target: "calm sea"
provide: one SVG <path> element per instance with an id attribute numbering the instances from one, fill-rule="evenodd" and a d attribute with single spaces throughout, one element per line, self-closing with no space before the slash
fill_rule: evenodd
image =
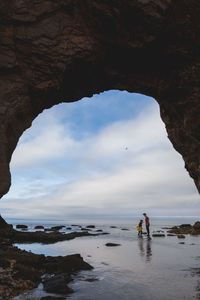
<path id="1" fill-rule="evenodd" d="M 103 236 L 84 237 L 49 245 L 43 245 L 38 243 L 32 244 L 20 244 L 18 247 L 35 253 L 56 256 L 80 253 L 84 259 L 94 267 L 94 270 L 80 272 L 75 278 L 71 286 L 76 292 L 66 298 L 73 300 L 108 300 L 112 299 L 121 300 L 168 300 L 199 299 L 200 281 L 200 243 L 200 237 L 188 236 L 184 240 L 180 240 L 176 237 L 153 238 L 150 241 L 145 238 L 141 239 L 137 239 L 137 234 L 135 229 L 138 219 L 121 219 L 76 220 L 60 221 L 43 221 L 12 220 L 13 224 L 21 223 L 28 224 L 31 231 L 36 224 L 44 225 L 48 227 L 59 224 L 68 226 L 75 224 L 84 226 L 89 225 L 95 225 L 96 229 L 100 229 L 111 234 Z M 188 218 L 151 218 L 151 231 L 162 230 L 163 227 L 167 227 L 184 223 L 189 223 L 193 224 L 198 218 Z M 30 293 L 14 299 L 40 299 L 40 297 L 45 295 L 42 290 L 42 285 Z M 121 246 L 111 248 L 104 246 L 108 242 L 120 243 Z M 74 226 L 73 231 L 79 230 L 79 228 Z M 109 226 L 115 226 L 118 228 L 112 228 Z M 184 245 L 179 243 L 184 241 Z M 121 230 L 125 228 L 129 230 Z"/>

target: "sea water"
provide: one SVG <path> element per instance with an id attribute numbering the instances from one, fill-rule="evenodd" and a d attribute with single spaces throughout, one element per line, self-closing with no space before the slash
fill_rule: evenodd
<path id="1" fill-rule="evenodd" d="M 109 235 L 102 235 L 77 238 L 73 240 L 60 242 L 48 245 L 43 245 L 38 243 L 30 244 L 17 244 L 20 248 L 35 253 L 55 256 L 60 255 L 66 255 L 80 253 L 84 260 L 95 268 L 91 271 L 83 271 L 78 273 L 75 277 L 71 285 L 75 292 L 67 297 L 67 299 L 76 300 L 108 300 L 112 299 L 121 300 L 166 300 L 177 299 L 184 300 L 199 299 L 198 291 L 200 288 L 200 279 L 199 275 L 200 263 L 200 236 L 188 236 L 183 240 L 179 240 L 176 236 L 170 237 L 156 237 L 149 240 L 145 237 L 141 238 L 137 237 L 136 229 L 137 219 L 117 219 L 112 219 L 56 221 L 40 222 L 29 221 L 23 222 L 28 225 L 30 230 L 34 229 L 35 224 L 44 225 L 48 227 L 59 224 L 69 226 L 74 223 L 79 225 L 86 226 L 91 224 L 96 226 L 96 229 L 101 229 L 105 232 L 109 232 Z M 163 227 L 168 227 L 185 223 L 194 223 L 198 218 L 151 218 L 151 231 L 162 230 Z M 39 288 L 26 295 L 15 299 L 38 299 L 43 294 L 41 285 Z M 108 242 L 118 243 L 121 245 L 116 247 L 108 247 L 104 245 Z M 73 231 L 79 231 L 79 227 L 73 226 Z M 118 228 L 110 228 L 115 225 Z M 184 241 L 184 245 L 179 243 Z"/>

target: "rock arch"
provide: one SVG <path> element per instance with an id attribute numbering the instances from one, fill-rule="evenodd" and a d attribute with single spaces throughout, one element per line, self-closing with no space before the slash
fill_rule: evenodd
<path id="1" fill-rule="evenodd" d="M 185 166 L 200 192 L 200 104 L 199 100 L 200 70 L 199 48 L 200 44 L 199 24 L 200 4 L 198 0 L 115 0 L 111 1 L 101 0 L 47 0 L 14 0 L 10 1 L 2 0 L 0 4 L 1 25 L 0 30 L 0 113 L 1 117 L 0 130 L 0 197 L 8 191 L 10 184 L 9 162 L 12 154 L 23 131 L 30 126 L 33 119 L 46 108 L 50 107 L 60 102 L 68 102 L 78 100 L 85 96 L 91 96 L 95 93 L 111 89 L 126 90 L 130 92 L 137 92 L 152 96 L 158 101 L 162 118 L 165 123 L 169 138 L 175 148 L 182 156 L 185 162 Z"/>

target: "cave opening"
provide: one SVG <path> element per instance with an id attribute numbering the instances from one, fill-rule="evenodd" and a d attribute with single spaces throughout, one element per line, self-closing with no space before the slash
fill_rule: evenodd
<path id="1" fill-rule="evenodd" d="M 182 158 L 173 148 L 167 137 L 166 131 L 159 114 L 159 106 L 153 98 L 140 94 L 129 93 L 125 91 L 112 90 L 95 95 L 91 98 L 84 98 L 79 102 L 60 104 L 45 111 L 34 120 L 32 127 L 23 134 L 13 155 L 11 163 L 12 185 L 8 194 L 1 199 L 0 207 L 2 215 L 7 220 L 19 218 L 21 219 L 62 220 L 77 218 L 112 218 L 136 216 L 146 209 L 151 215 L 160 216 L 194 215 L 199 201 L 197 192 L 191 179 L 185 171 Z"/>

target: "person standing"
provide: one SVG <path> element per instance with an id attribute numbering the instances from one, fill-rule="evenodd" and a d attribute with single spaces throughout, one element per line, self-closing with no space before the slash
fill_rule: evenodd
<path id="1" fill-rule="evenodd" d="M 145 224 L 147 233 L 147 237 L 150 238 L 150 222 L 149 218 L 146 213 L 143 213 L 143 215 L 145 218 Z"/>

